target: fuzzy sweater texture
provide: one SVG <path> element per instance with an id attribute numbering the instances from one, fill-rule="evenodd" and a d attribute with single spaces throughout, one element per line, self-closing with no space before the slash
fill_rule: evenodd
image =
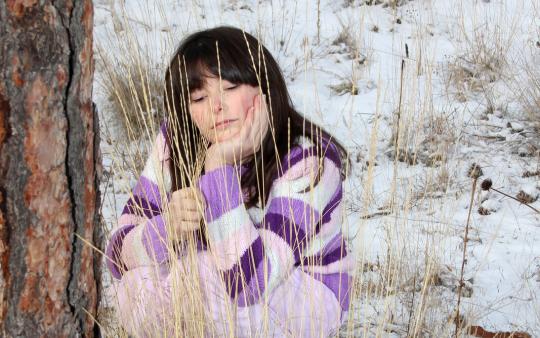
<path id="1" fill-rule="evenodd" d="M 207 230 L 207 243 L 198 242 L 196 263 L 205 301 L 204 306 L 214 325 L 207 335 L 265 336 L 324 337 L 335 332 L 348 310 L 354 261 L 346 249 L 342 234 L 342 200 L 341 159 L 334 144 L 324 141 L 318 150 L 308 138 L 302 138 L 282 160 L 282 174 L 273 181 L 268 201 L 264 210 L 258 207 L 245 208 L 243 190 L 238 182 L 245 169 L 228 165 L 203 174 L 196 183 L 206 200 L 205 218 Z M 115 280 L 118 312 L 123 325 L 131 334 L 152 336 L 157 331 L 171 333 L 172 328 L 165 323 L 173 321 L 171 300 L 173 289 L 171 260 L 184 260 L 181 250 L 171 250 L 163 211 L 171 192 L 170 151 L 166 127 L 162 124 L 146 164 L 119 219 L 106 248 L 107 265 Z M 317 179 L 317 173 L 321 164 L 323 169 Z"/>

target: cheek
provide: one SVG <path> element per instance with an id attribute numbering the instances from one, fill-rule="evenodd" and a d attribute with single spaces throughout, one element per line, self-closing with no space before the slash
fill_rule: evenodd
<path id="1" fill-rule="evenodd" d="M 249 109 L 251 108 L 252 102 L 249 98 L 250 97 L 245 96 L 241 101 L 241 105 L 242 109 L 241 108 L 242 114 L 242 119 L 246 119 Z"/>
<path id="2" fill-rule="evenodd" d="M 256 89 L 248 88 L 243 94 L 240 100 L 242 115 L 242 119 L 245 119 L 249 110 L 253 105 L 254 99 L 258 92 Z"/>
<path id="3" fill-rule="evenodd" d="M 200 131 L 205 129 L 204 112 L 202 109 L 193 107 L 190 112 L 190 116 L 193 122 L 197 127 Z"/>

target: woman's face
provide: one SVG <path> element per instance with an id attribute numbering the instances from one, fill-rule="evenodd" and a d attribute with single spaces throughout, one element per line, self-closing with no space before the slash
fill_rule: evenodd
<path id="1" fill-rule="evenodd" d="M 246 119 L 248 111 L 253 107 L 255 97 L 259 92 L 259 88 L 249 85 L 244 84 L 238 85 L 225 80 L 214 77 L 205 77 L 205 82 L 202 88 L 194 91 L 190 93 L 190 111 L 191 117 L 197 127 L 203 136 L 211 143 L 221 142 L 233 138 L 238 134 Z"/>

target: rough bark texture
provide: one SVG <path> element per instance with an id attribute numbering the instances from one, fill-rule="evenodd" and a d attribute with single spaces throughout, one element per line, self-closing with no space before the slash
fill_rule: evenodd
<path id="1" fill-rule="evenodd" d="M 0 336 L 4 337 L 72 337 L 97 335 L 92 318 L 97 313 L 99 269 L 100 260 L 93 248 L 78 238 L 101 245 L 97 214 L 99 203 L 97 176 L 99 158 L 97 133 L 97 115 L 92 104 L 93 57 L 92 44 L 93 9 L 91 0 L 0 0 Z"/>

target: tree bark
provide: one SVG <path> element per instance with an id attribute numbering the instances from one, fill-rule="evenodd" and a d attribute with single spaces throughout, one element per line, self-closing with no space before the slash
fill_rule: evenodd
<path id="1" fill-rule="evenodd" d="M 92 34 L 93 24 L 92 0 L 6 0 L 0 2 L 0 337 L 40 336 L 63 337 L 92 336 L 98 334 L 92 318 L 97 312 L 100 269 L 100 260 L 96 251 L 80 238 L 101 247 L 102 235 L 98 225 L 99 191 L 98 185 L 99 151 L 97 115 L 92 104 L 93 60 Z"/>

